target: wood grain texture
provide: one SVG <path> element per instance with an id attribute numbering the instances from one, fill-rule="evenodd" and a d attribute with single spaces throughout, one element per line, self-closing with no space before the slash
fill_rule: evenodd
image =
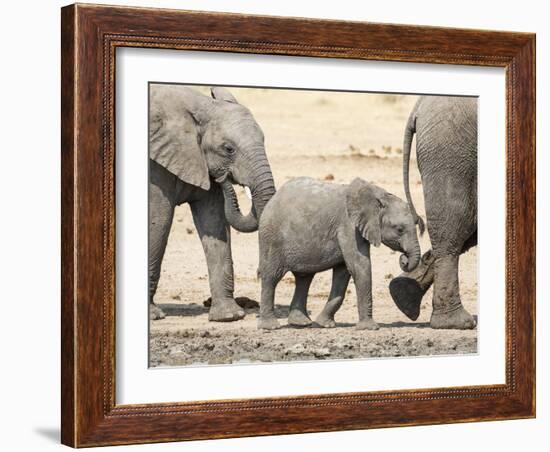
<path id="1" fill-rule="evenodd" d="M 78 5 L 62 8 L 62 413 L 62 443 L 76 447 L 352 429 L 534 417 L 535 409 L 535 36 L 531 34 L 366 23 L 89 5 Z M 202 402 L 116 406 L 115 401 L 115 180 L 114 99 L 116 47 L 141 47 L 289 55 L 506 67 L 507 136 L 506 281 L 506 384 L 502 385 Z"/>
<path id="2" fill-rule="evenodd" d="M 61 433 L 61 439 L 64 444 L 75 444 L 74 430 L 76 388 L 74 384 L 75 370 L 74 354 L 75 336 L 75 326 L 74 317 L 76 313 L 74 290 L 74 252 L 75 248 L 74 233 L 75 218 L 74 213 L 74 152 L 76 147 L 74 142 L 75 116 L 74 94 L 75 72 L 74 8 L 62 9 L 61 50 L 62 95 L 61 102 L 62 119 L 61 142 L 61 226 L 62 230 L 61 251 L 62 258 L 61 287 L 62 316 L 61 321 L 61 388 L 62 392 L 61 407 L 63 418 L 63 425 Z"/>

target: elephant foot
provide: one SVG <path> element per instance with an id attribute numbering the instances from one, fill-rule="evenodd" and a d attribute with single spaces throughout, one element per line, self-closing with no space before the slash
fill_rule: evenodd
<path id="1" fill-rule="evenodd" d="M 149 303 L 149 319 L 152 320 L 157 320 L 164 319 L 166 316 L 162 309 L 153 303 Z"/>
<path id="2" fill-rule="evenodd" d="M 459 305 L 458 308 L 451 311 L 440 311 L 438 312 L 434 310 L 431 317 L 430 326 L 435 329 L 472 329 L 476 327 L 476 319 L 464 309 L 462 305 Z"/>
<path id="3" fill-rule="evenodd" d="M 305 313 L 297 309 L 294 309 L 290 311 L 288 318 L 288 324 L 292 326 L 299 327 L 306 327 L 311 326 L 312 322 L 309 316 Z"/>
<path id="4" fill-rule="evenodd" d="M 400 311 L 413 321 L 419 317 L 422 298 L 429 289 L 434 280 L 435 269 L 435 257 L 430 249 L 422 257 L 420 263 L 412 272 L 404 273 L 393 279 L 390 283 L 389 288 L 392 298 Z"/>
<path id="5" fill-rule="evenodd" d="M 258 329 L 270 330 L 274 330 L 280 328 L 279 322 L 275 316 L 267 316 L 261 317 L 261 315 L 258 321 Z"/>
<path id="6" fill-rule="evenodd" d="M 209 321 L 223 322 L 227 322 L 234 321 L 242 319 L 245 315 L 244 310 L 232 299 L 223 299 L 214 301 L 209 311 Z"/>
<path id="7" fill-rule="evenodd" d="M 398 276 L 391 281 L 389 287 L 390 293 L 396 305 L 402 313 L 406 315 L 410 319 L 414 321 L 419 317 L 421 302 L 425 292 L 416 280 L 405 276 Z"/>
<path id="8" fill-rule="evenodd" d="M 359 321 L 356 326 L 356 330 L 377 330 L 379 329 L 379 325 L 371 318 Z"/>
<path id="9" fill-rule="evenodd" d="M 256 301 L 247 297 L 237 297 L 236 296 L 235 301 L 241 308 L 246 309 L 255 309 L 259 308 L 259 303 Z M 210 296 L 209 298 L 203 301 L 203 305 L 207 308 L 210 308 L 212 303 L 212 299 Z"/>
<path id="10" fill-rule="evenodd" d="M 315 320 L 315 324 L 320 327 L 327 328 L 333 328 L 337 325 L 334 319 L 322 314 L 320 314 Z"/>

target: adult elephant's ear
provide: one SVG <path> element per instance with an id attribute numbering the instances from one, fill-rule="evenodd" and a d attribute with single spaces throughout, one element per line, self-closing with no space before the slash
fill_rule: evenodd
<path id="1" fill-rule="evenodd" d="M 380 198 L 378 195 L 376 187 L 359 178 L 355 178 L 346 190 L 346 209 L 349 217 L 356 228 L 360 231 L 362 236 L 374 246 L 376 247 L 380 246 L 381 240 L 380 211 L 382 206 Z"/>
<path id="2" fill-rule="evenodd" d="M 183 181 L 206 190 L 210 189 L 210 179 L 206 159 L 200 146 L 199 129 L 193 117 L 187 109 L 185 98 L 185 92 L 181 87 L 162 85 L 150 85 L 149 138 L 149 157 L 164 167 Z"/>
<path id="3" fill-rule="evenodd" d="M 234 96 L 225 88 L 221 87 L 211 87 L 211 90 L 210 88 L 212 98 L 217 99 L 215 100 L 220 100 L 237 104 L 238 102 Z"/>

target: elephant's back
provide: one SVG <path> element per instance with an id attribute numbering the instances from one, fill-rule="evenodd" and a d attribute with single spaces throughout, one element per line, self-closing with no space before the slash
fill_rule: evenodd
<path id="1" fill-rule="evenodd" d="M 341 260 L 337 242 L 337 232 L 342 216 L 345 203 L 345 186 L 336 184 L 324 183 L 311 178 L 301 177 L 285 183 L 269 201 L 262 214 L 259 228 L 260 250 L 261 255 L 271 250 L 276 250 L 280 260 L 288 270 L 302 272 L 313 272 L 320 271 L 333 266 L 335 262 Z"/>
<path id="2" fill-rule="evenodd" d="M 334 203 L 335 207 L 341 203 L 337 202 L 340 198 L 344 199 L 344 186 L 336 184 L 324 183 L 308 177 L 300 177 L 289 181 L 280 187 L 265 207 L 260 223 L 288 223 L 318 219 L 323 216 L 325 211 L 335 210 L 329 206 Z"/>
<path id="3" fill-rule="evenodd" d="M 443 144 L 461 144 L 471 147 L 475 145 L 477 150 L 477 99 L 470 97 L 430 96 L 424 96 L 420 101 L 417 107 L 416 114 L 416 132 L 419 140 L 423 139 L 426 142 L 439 141 Z"/>

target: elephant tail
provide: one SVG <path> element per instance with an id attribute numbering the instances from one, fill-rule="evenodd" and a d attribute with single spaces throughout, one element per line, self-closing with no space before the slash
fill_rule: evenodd
<path id="1" fill-rule="evenodd" d="M 423 235 L 425 230 L 425 225 L 423 219 L 417 214 L 411 197 L 410 190 L 409 176 L 410 156 L 413 137 L 416 131 L 416 107 L 409 117 L 404 134 L 403 157 L 403 177 L 405 194 L 412 214 L 416 224 L 419 226 L 420 234 Z"/>

